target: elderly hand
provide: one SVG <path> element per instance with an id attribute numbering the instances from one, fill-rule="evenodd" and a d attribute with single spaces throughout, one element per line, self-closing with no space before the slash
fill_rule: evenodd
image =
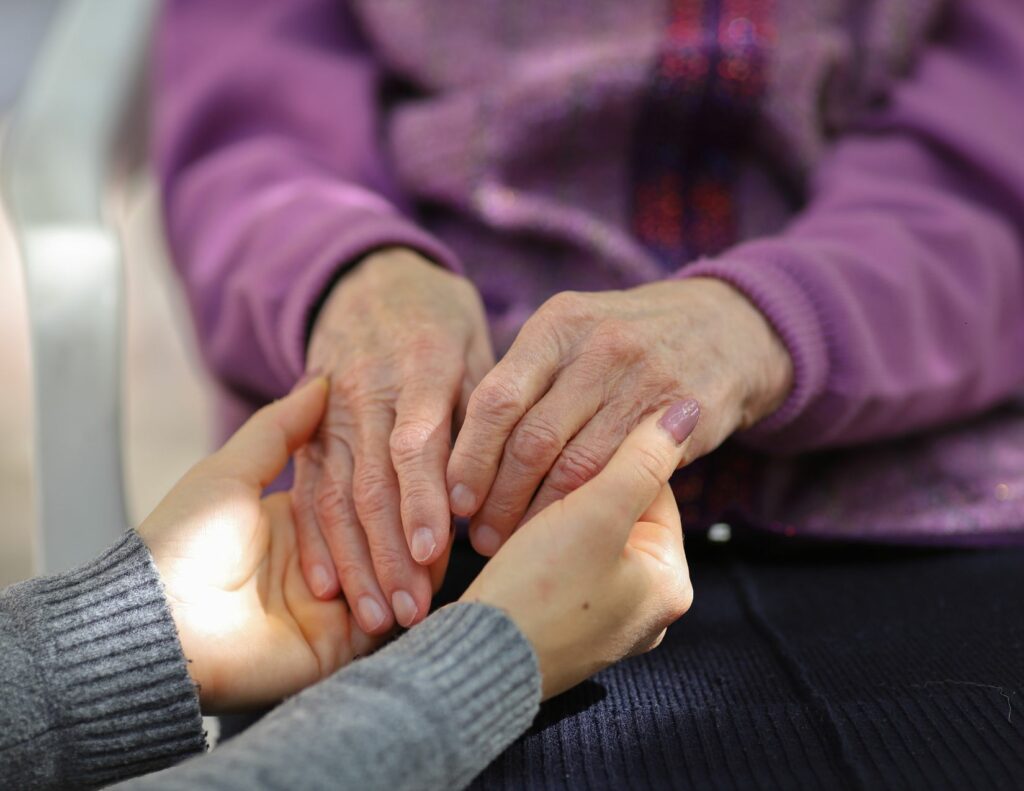
<path id="1" fill-rule="evenodd" d="M 458 515 L 473 516 L 470 529 L 473 546 L 484 555 L 493 555 L 522 521 L 581 486 L 600 471 L 631 429 L 649 413 L 677 399 L 692 397 L 702 404 L 702 419 L 679 461 L 681 466 L 714 449 L 733 432 L 752 425 L 781 405 L 791 387 L 792 364 L 784 347 L 762 315 L 738 291 L 713 278 L 658 282 L 626 291 L 587 293 L 564 292 L 552 298 L 526 323 L 506 356 L 481 382 L 472 396 L 447 469 L 451 508 Z"/>
<path id="2" fill-rule="evenodd" d="M 279 494 L 261 500 L 261 492 L 283 469 L 290 454 L 313 435 L 323 415 L 327 393 L 327 381 L 319 377 L 255 414 L 222 449 L 190 470 L 138 529 L 158 568 L 193 680 L 198 684 L 202 707 L 208 711 L 236 710 L 273 703 L 324 677 L 376 646 L 381 638 L 368 637 L 354 622 L 344 600 L 321 601 L 309 591 L 300 569 L 295 529 L 287 495 Z"/>
<path id="3" fill-rule="evenodd" d="M 394 248 L 371 254 L 339 281 L 318 316 L 311 338 L 308 365 L 331 376 L 331 389 L 322 432 L 297 455 L 293 500 L 303 572 L 311 588 L 322 598 L 336 597 L 340 586 L 364 632 L 382 635 L 397 621 L 407 627 L 425 617 L 432 597 L 428 566 L 444 559 L 450 538 L 451 519 L 444 475 L 451 447 L 453 413 L 460 415 L 474 386 L 494 364 L 481 301 L 472 285 L 411 251 Z"/>
<path id="4" fill-rule="evenodd" d="M 686 612 L 693 598 L 685 556 L 679 514 L 667 481 L 682 459 L 691 452 L 686 438 L 697 423 L 699 411 L 695 401 L 683 401 L 645 420 L 628 436 L 599 475 L 563 500 L 553 503 L 524 525 L 490 561 L 462 597 L 462 601 L 481 601 L 505 609 L 536 650 L 542 677 L 544 699 L 560 693 L 613 662 L 657 646 L 666 628 Z"/>

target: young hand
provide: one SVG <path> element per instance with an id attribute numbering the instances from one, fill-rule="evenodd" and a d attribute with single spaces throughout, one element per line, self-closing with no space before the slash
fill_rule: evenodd
<path id="1" fill-rule="evenodd" d="M 667 480 L 688 452 L 694 439 L 686 440 L 697 423 L 699 409 L 694 401 L 682 401 L 647 418 L 631 432 L 599 474 L 564 499 L 554 502 L 521 527 L 489 562 L 464 594 L 462 601 L 481 601 L 504 609 L 530 641 L 538 655 L 545 699 L 568 689 L 609 664 L 658 645 L 666 628 L 688 610 L 693 598 L 685 556 L 680 517 Z"/>
<path id="2" fill-rule="evenodd" d="M 451 447 L 453 413 L 463 413 L 470 392 L 494 363 L 481 301 L 470 283 L 408 250 L 392 248 L 369 255 L 338 283 L 318 316 L 311 338 L 308 366 L 330 375 L 331 387 L 323 429 L 297 456 L 293 497 L 302 567 L 310 588 L 328 600 L 342 590 L 364 632 L 384 634 L 397 622 L 407 627 L 426 616 L 432 594 L 428 567 L 444 560 L 449 544 L 451 520 L 444 475 Z"/>
<path id="3" fill-rule="evenodd" d="M 200 701 L 206 711 L 237 710 L 275 702 L 332 673 L 358 655 L 370 652 L 380 640 L 359 629 L 344 599 L 320 600 L 310 592 L 301 570 L 295 528 L 287 495 L 279 494 L 261 500 L 261 492 L 283 469 L 290 455 L 313 435 L 322 418 L 327 397 L 327 381 L 319 377 L 256 413 L 220 450 L 190 470 L 138 529 L 160 573 L 192 678 L 199 685 Z"/>
<path id="4" fill-rule="evenodd" d="M 647 414 L 680 398 L 693 397 L 702 404 L 703 418 L 679 463 L 684 464 L 714 449 L 734 431 L 751 426 L 780 405 L 791 387 L 792 364 L 785 349 L 763 316 L 737 290 L 717 279 L 660 282 L 624 291 L 556 294 L 524 326 L 510 350 L 473 392 L 446 471 L 452 511 L 473 518 L 470 528 L 473 545 L 481 554 L 493 555 L 519 525 L 552 502 L 569 494 L 599 472 L 629 431 Z"/>

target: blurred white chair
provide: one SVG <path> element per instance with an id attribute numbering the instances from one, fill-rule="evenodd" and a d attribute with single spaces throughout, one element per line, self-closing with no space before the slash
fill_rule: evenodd
<path id="1" fill-rule="evenodd" d="M 37 532 L 37 571 L 59 572 L 96 555 L 124 530 L 126 523 L 121 454 L 121 370 L 123 310 L 123 274 L 119 237 L 107 211 L 108 184 L 126 149 L 125 125 L 145 74 L 145 53 L 157 0 L 63 0 L 13 112 L 0 162 L 3 194 L 24 264 L 34 371 Z"/>

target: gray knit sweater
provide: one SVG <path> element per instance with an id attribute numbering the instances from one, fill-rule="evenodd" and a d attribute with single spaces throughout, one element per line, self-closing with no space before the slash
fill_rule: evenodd
<path id="1" fill-rule="evenodd" d="M 166 770 L 127 783 L 137 788 L 262 788 L 443 789 L 463 787 L 529 726 L 538 708 L 541 681 L 532 647 L 509 619 L 493 607 L 473 604 L 453 605 L 440 610 L 379 653 L 356 662 L 283 704 L 253 727 L 207 756 L 198 701 L 150 553 L 135 533 L 130 532 L 100 558 L 70 573 L 23 582 L 0 593 L 0 787 L 61 788 L 103 785 L 162 769 Z"/>

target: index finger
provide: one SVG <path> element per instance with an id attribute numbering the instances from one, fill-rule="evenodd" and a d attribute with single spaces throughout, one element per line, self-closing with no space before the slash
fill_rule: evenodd
<path id="1" fill-rule="evenodd" d="M 578 511 L 584 518 L 573 523 L 589 526 L 588 541 L 606 539 L 624 546 L 635 523 L 649 508 L 683 459 L 686 441 L 696 426 L 700 415 L 700 406 L 693 398 L 676 402 L 663 411 L 649 416 L 630 433 L 600 473 L 566 498 L 565 508 Z M 593 530 L 595 523 L 604 529 Z"/>
<path id="2" fill-rule="evenodd" d="M 484 502 L 496 476 L 506 441 L 521 418 L 547 392 L 553 381 L 558 361 L 558 348 L 528 322 L 502 360 L 484 378 L 470 396 L 464 421 L 452 450 L 447 469 L 447 478 L 451 511 L 460 516 L 473 516 Z"/>

